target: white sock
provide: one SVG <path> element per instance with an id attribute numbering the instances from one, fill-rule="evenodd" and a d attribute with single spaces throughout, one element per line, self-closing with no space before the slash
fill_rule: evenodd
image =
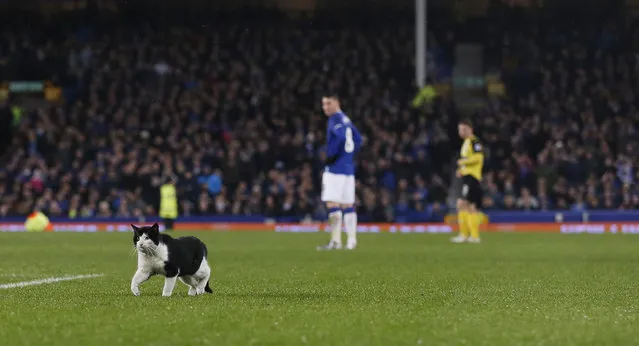
<path id="1" fill-rule="evenodd" d="M 348 244 L 352 244 L 354 245 L 357 241 L 357 215 L 353 208 L 348 208 L 344 210 L 344 224 L 346 231 L 347 235 L 347 239 Z"/>
<path id="2" fill-rule="evenodd" d="M 338 209 L 336 210 L 332 210 L 329 212 L 328 219 L 331 230 L 331 241 L 340 244 L 342 243 L 341 239 L 342 225 L 342 211 Z"/>

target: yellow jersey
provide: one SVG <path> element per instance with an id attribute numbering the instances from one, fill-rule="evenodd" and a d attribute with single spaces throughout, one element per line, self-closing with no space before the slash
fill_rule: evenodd
<path id="1" fill-rule="evenodd" d="M 160 198 L 161 196 L 160 205 L 160 217 L 166 219 L 176 219 L 178 215 L 178 205 L 176 189 L 174 185 L 170 184 L 165 184 L 160 187 Z"/>
<path id="2" fill-rule="evenodd" d="M 480 181 L 482 180 L 482 173 L 484 160 L 483 145 L 475 135 L 464 140 L 461 150 L 460 155 L 459 169 L 462 176 L 469 175 Z"/>

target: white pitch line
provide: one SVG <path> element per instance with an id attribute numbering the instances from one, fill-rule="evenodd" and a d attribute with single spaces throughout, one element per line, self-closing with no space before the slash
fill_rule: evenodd
<path id="1" fill-rule="evenodd" d="M 100 277 L 104 274 L 89 274 L 87 275 L 79 275 L 71 276 L 55 277 L 37 280 L 20 282 L 4 284 L 0 285 L 0 289 L 20 288 L 23 287 L 35 285 L 48 284 L 65 281 L 69 281 L 74 280 Z"/>

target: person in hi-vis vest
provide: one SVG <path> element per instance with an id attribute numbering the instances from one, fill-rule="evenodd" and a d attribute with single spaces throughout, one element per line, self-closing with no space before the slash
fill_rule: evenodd
<path id="1" fill-rule="evenodd" d="M 176 178 L 173 176 L 171 176 L 166 179 L 166 181 L 160 188 L 160 211 L 159 216 L 163 219 L 166 231 L 171 231 L 174 227 L 174 222 L 178 215 L 178 205 L 176 187 Z"/>

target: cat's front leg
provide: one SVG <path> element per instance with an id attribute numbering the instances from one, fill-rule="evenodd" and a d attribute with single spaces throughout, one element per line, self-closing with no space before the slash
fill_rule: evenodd
<path id="1" fill-rule="evenodd" d="M 134 275 L 131 282 L 131 290 L 134 295 L 135 296 L 139 296 L 140 292 L 139 285 L 146 281 L 150 278 L 151 274 L 150 272 L 144 270 L 138 269 Z"/>
<path id="2" fill-rule="evenodd" d="M 170 277 L 166 276 L 163 291 L 163 296 L 167 297 L 171 296 L 173 290 L 176 282 L 177 280 L 177 274 L 176 276 Z"/>
<path id="3" fill-rule="evenodd" d="M 168 265 L 165 265 L 165 282 L 163 290 L 163 296 L 167 297 L 171 296 L 173 290 L 179 274 L 179 269 L 171 265 L 166 264 Z"/>

